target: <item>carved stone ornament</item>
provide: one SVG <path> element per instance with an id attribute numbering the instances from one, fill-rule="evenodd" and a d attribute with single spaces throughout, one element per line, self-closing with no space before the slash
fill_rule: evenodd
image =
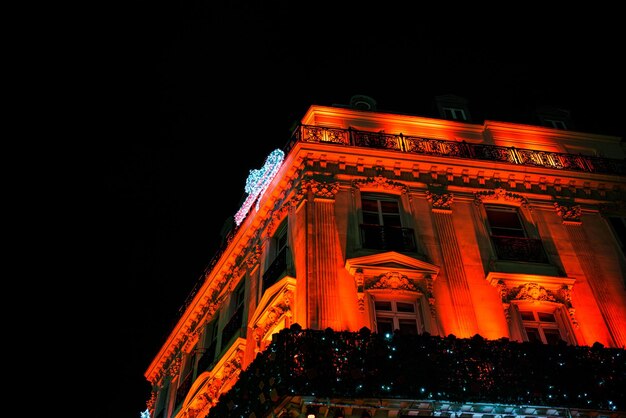
<path id="1" fill-rule="evenodd" d="M 542 286 L 536 283 L 526 283 L 511 290 L 506 297 L 506 301 L 517 300 L 549 301 L 554 302 L 562 302 L 562 300 L 557 299 L 553 292 L 546 289 Z"/>
<path id="2" fill-rule="evenodd" d="M 182 362 L 182 358 L 180 357 L 176 357 L 170 365 L 168 369 L 168 373 L 173 377 L 177 376 L 179 374 Z"/>
<path id="3" fill-rule="evenodd" d="M 568 222 L 581 223 L 581 215 L 582 211 L 580 205 L 570 205 L 560 204 L 555 201 L 554 206 L 558 214 L 564 222 Z"/>
<path id="4" fill-rule="evenodd" d="M 502 200 L 508 202 L 518 203 L 523 207 L 528 207 L 528 200 L 524 197 L 520 195 L 510 192 L 508 192 L 501 188 L 496 188 L 498 189 L 476 192 L 475 194 L 474 203 L 477 205 L 483 204 L 486 201 L 495 201 Z"/>
<path id="5" fill-rule="evenodd" d="M 405 276 L 400 274 L 396 272 L 389 272 L 382 275 L 375 281 L 368 286 L 369 289 L 380 289 L 403 290 L 418 291 L 417 287 Z"/>
<path id="6" fill-rule="evenodd" d="M 261 248 L 258 244 L 253 247 L 253 248 L 246 259 L 247 268 L 251 270 L 255 267 L 259 260 L 262 253 Z"/>
<path id="7" fill-rule="evenodd" d="M 339 190 L 339 184 L 336 182 L 324 182 L 318 181 L 314 179 L 306 179 L 301 182 L 301 190 L 307 190 L 313 193 L 314 196 L 318 198 L 333 199 Z"/>
<path id="8" fill-rule="evenodd" d="M 147 408 L 149 411 L 153 411 L 154 409 L 157 397 L 157 393 L 154 389 L 151 393 L 150 397 L 147 401 L 146 404 Z"/>
<path id="9" fill-rule="evenodd" d="M 427 200 L 431 203 L 434 209 L 451 210 L 451 206 L 453 202 L 454 198 L 452 194 L 446 193 L 436 194 L 426 190 L 426 196 Z"/>
<path id="10" fill-rule="evenodd" d="M 370 177 L 366 179 L 361 179 L 353 181 L 353 185 L 358 188 L 378 188 L 386 190 L 398 191 L 407 195 L 409 191 L 409 187 L 402 183 L 389 180 L 381 175 L 374 177 Z"/>

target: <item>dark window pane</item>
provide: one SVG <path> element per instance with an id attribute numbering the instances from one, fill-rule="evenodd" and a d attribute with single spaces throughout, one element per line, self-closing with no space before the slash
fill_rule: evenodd
<path id="1" fill-rule="evenodd" d="M 383 215 L 383 225 L 386 226 L 394 226 L 399 227 L 403 226 L 401 224 L 400 217 L 396 215 Z"/>
<path id="2" fill-rule="evenodd" d="M 378 211 L 378 204 L 376 200 L 373 200 L 364 198 L 363 200 L 362 198 L 362 207 L 363 211 L 379 212 Z"/>
<path id="3" fill-rule="evenodd" d="M 364 224 L 375 225 L 379 225 L 380 221 L 378 213 L 363 213 L 363 222 Z"/>
<path id="4" fill-rule="evenodd" d="M 377 317 L 377 331 L 380 335 L 381 334 L 393 333 L 393 322 L 392 318 Z"/>
<path id="5" fill-rule="evenodd" d="M 539 331 L 537 328 L 526 327 L 525 329 L 527 334 L 529 342 L 538 342 L 543 343 L 540 336 Z"/>
<path id="6" fill-rule="evenodd" d="M 546 322 L 556 322 L 556 320 L 554 314 L 550 313 L 538 312 L 538 315 L 539 321 Z"/>
<path id="7" fill-rule="evenodd" d="M 381 201 L 381 209 L 383 213 L 395 213 L 395 214 L 399 213 L 398 201 L 383 201 L 385 200 Z"/>
<path id="8" fill-rule="evenodd" d="M 532 311 L 520 311 L 520 315 L 522 319 L 522 320 L 529 321 L 534 321 L 535 319 Z"/>
<path id="9" fill-rule="evenodd" d="M 544 329 L 544 334 L 546 338 L 546 340 L 548 344 L 558 344 L 561 340 L 561 338 L 559 330 L 555 329 Z"/>
<path id="10" fill-rule="evenodd" d="M 375 304 L 375 309 L 377 310 L 388 311 L 392 311 L 391 302 L 387 301 L 376 301 Z"/>
<path id="11" fill-rule="evenodd" d="M 513 210 L 496 209 L 492 208 L 487 208 L 486 211 L 488 220 L 492 235 L 502 236 L 523 237 L 525 236 L 523 226 L 517 212 Z"/>
<path id="12" fill-rule="evenodd" d="M 415 305 L 411 303 L 397 302 L 396 304 L 398 313 L 399 312 L 415 312 Z"/>
<path id="13" fill-rule="evenodd" d="M 415 320 L 413 319 L 399 319 L 399 329 L 401 333 L 406 334 L 417 334 L 417 324 Z"/>

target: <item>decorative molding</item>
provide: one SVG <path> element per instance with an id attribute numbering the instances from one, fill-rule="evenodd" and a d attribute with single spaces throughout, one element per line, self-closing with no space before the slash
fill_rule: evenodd
<path id="1" fill-rule="evenodd" d="M 253 328 L 253 334 L 256 342 L 260 343 L 271 329 L 285 316 L 292 317 L 291 308 L 294 296 L 293 291 L 285 289 L 282 294 L 282 301 L 266 309 L 267 315 L 264 321 L 256 324 Z"/>
<path id="2" fill-rule="evenodd" d="M 483 204 L 486 201 L 494 201 L 503 200 L 507 202 L 516 203 L 526 208 L 529 204 L 527 199 L 523 196 L 510 192 L 508 192 L 501 188 L 496 188 L 498 189 L 476 192 L 474 193 L 475 197 L 473 202 L 477 205 Z"/>
<path id="3" fill-rule="evenodd" d="M 504 285 L 504 289 L 499 285 L 503 303 L 509 303 L 512 301 L 523 301 L 527 300 L 532 301 L 544 301 L 561 303 L 569 309 L 571 306 L 571 301 L 567 299 L 563 291 L 554 292 L 537 283 L 529 282 L 508 290 Z"/>
<path id="4" fill-rule="evenodd" d="M 179 356 L 174 359 L 173 360 L 169 366 L 167 372 L 170 376 L 175 377 L 179 374 L 182 363 L 182 357 Z"/>
<path id="5" fill-rule="evenodd" d="M 561 203 L 555 202 L 554 205 L 558 215 L 562 218 L 563 222 L 578 224 L 582 223 L 581 222 L 581 218 L 582 210 L 580 205 L 569 205 Z"/>
<path id="6" fill-rule="evenodd" d="M 388 272 L 378 277 L 374 282 L 370 283 L 367 287 L 369 289 L 382 289 L 401 290 L 405 290 L 418 291 L 418 289 L 408 278 L 408 277 L 397 272 Z"/>
<path id="7" fill-rule="evenodd" d="M 369 188 L 382 189 L 390 191 L 399 191 L 400 193 L 407 194 L 409 193 L 409 187 L 402 183 L 393 181 L 390 180 L 381 175 L 374 177 L 369 177 L 366 179 L 362 179 L 354 180 L 353 183 L 354 187 L 361 189 L 366 187 Z"/>
<path id="8" fill-rule="evenodd" d="M 255 244 L 252 248 L 248 255 L 248 256 L 245 260 L 247 266 L 249 270 L 253 270 L 254 268 L 258 263 L 262 254 L 262 250 L 260 246 L 261 245 Z"/>
<path id="9" fill-rule="evenodd" d="M 339 190 L 339 182 L 320 181 L 313 179 L 304 179 L 300 185 L 300 190 L 304 192 L 305 191 L 312 192 L 315 198 L 333 199 Z"/>
<path id="10" fill-rule="evenodd" d="M 426 197 L 428 201 L 432 204 L 433 209 L 446 210 L 451 210 L 451 206 L 453 202 L 454 198 L 453 194 L 449 193 L 433 193 L 429 191 L 426 191 Z"/>

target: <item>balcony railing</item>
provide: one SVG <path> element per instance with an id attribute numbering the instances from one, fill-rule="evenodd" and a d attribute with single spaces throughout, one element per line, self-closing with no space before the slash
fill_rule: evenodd
<path id="1" fill-rule="evenodd" d="M 377 225 L 361 224 L 360 226 L 362 247 L 368 249 L 401 251 L 408 252 L 412 252 L 416 251 L 416 244 L 413 229 L 409 228 L 393 227 Z"/>
<path id="2" fill-rule="evenodd" d="M 267 270 L 263 275 L 263 291 L 270 287 L 278 281 L 286 273 L 288 265 L 288 260 L 289 248 L 285 246 L 278 254 Z"/>
<path id="3" fill-rule="evenodd" d="M 461 141 L 426 138 L 379 132 L 372 132 L 349 129 L 332 128 L 306 125 L 300 125 L 294 132 L 290 141 L 285 148 L 286 153 L 297 142 L 331 143 L 340 145 L 384 149 L 402 152 L 447 157 L 503 162 L 512 164 L 598 173 L 621 175 L 626 175 L 626 160 L 526 149 L 521 148 L 469 143 Z"/>
<path id="4" fill-rule="evenodd" d="M 497 256 L 499 260 L 544 263 L 548 263 L 549 261 L 544 249 L 543 245 L 540 239 L 536 239 L 517 237 L 496 236 L 492 235 L 491 239 L 496 251 Z"/>
<path id="5" fill-rule="evenodd" d="M 479 336 L 468 339 L 422 335 L 394 335 L 388 339 L 364 329 L 357 333 L 345 332 L 302 330 L 296 324 L 274 335 L 272 344 L 251 363 L 231 390 L 220 397 L 218 403 L 209 410 L 209 418 L 250 417 L 266 417 L 289 396 L 311 396 L 321 399 L 379 399 L 383 398 L 544 406 L 606 411 L 626 411 L 626 349 L 606 348 L 599 344 L 591 346 L 548 345 L 512 342 L 507 339 L 486 340 Z"/>

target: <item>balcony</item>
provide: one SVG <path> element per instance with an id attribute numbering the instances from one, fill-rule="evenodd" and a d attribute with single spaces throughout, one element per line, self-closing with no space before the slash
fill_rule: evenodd
<path id="1" fill-rule="evenodd" d="M 453 336 L 407 335 L 396 334 L 387 339 L 364 328 L 359 332 L 345 332 L 302 330 L 297 324 L 274 335 L 272 344 L 251 363 L 231 390 L 220 397 L 218 402 L 209 412 L 208 418 L 249 417 L 269 417 L 291 399 L 315 399 L 338 404 L 370 399 L 406 399 L 443 405 L 453 403 L 485 403 L 500 405 L 527 405 L 594 410 L 589 416 L 626 417 L 626 349 L 605 348 L 598 343 L 591 347 L 512 342 L 506 339 L 486 340 L 478 336 L 462 340 Z M 580 416 L 579 412 L 566 411 L 571 416 Z"/>
<path id="2" fill-rule="evenodd" d="M 360 228 L 362 248 L 368 249 L 407 252 L 416 252 L 416 246 L 413 229 L 409 228 L 394 227 L 390 227 L 378 225 L 361 224 Z"/>
<path id="3" fill-rule="evenodd" d="M 492 235 L 491 240 L 495 248 L 496 254 L 499 260 L 542 263 L 550 263 L 544 249 L 543 245 L 540 239 L 535 239 L 519 237 L 514 237 L 498 236 Z"/>

